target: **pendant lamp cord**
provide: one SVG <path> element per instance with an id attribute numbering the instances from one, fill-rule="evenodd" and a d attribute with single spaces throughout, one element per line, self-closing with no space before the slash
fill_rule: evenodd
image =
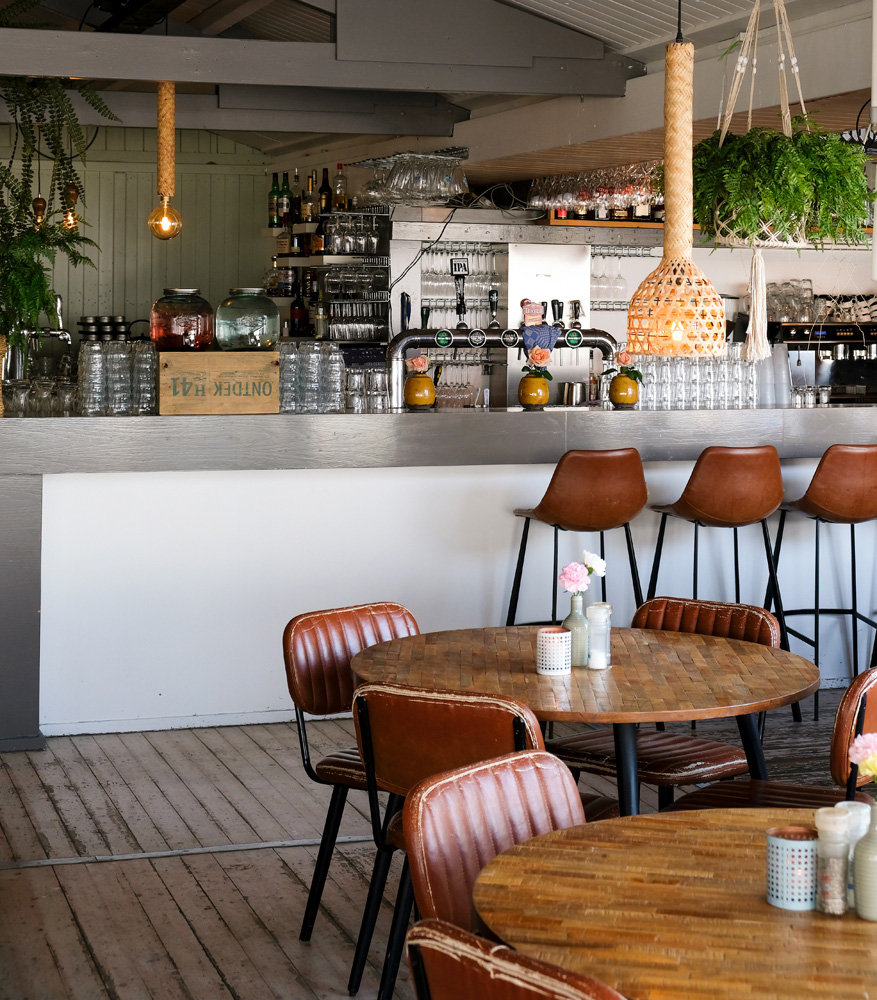
<path id="1" fill-rule="evenodd" d="M 677 28 L 676 43 L 682 43 L 684 40 L 682 30 L 682 0 L 678 0 L 677 21 Z"/>

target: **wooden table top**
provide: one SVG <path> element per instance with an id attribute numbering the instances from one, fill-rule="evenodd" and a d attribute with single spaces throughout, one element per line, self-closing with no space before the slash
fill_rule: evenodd
<path id="1" fill-rule="evenodd" d="M 541 721 L 559 720 L 612 723 L 720 718 L 758 712 L 795 702 L 819 689 L 819 672 L 811 662 L 796 654 L 751 642 L 675 632 L 621 628 L 611 629 L 611 669 L 602 672 L 575 667 L 570 675 L 546 676 L 535 673 L 537 625 L 437 632 L 391 640 L 364 649 L 353 658 L 352 669 L 361 679 L 443 690 L 505 694 L 525 702 Z"/>
<path id="2" fill-rule="evenodd" d="M 739 810 L 664 813 L 605 820 L 535 838 L 496 857 L 479 875 L 473 895 L 478 913 L 495 934 L 523 953 L 601 979 L 632 1000 L 806 1000 L 865 1000 L 877 997 L 877 925 L 850 913 L 838 918 L 813 911 L 795 912 L 775 908 L 766 902 L 766 830 L 774 825 L 813 824 L 813 810 Z"/>

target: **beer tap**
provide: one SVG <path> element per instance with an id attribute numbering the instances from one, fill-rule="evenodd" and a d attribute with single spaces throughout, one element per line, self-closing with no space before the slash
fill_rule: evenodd
<path id="1" fill-rule="evenodd" d="M 489 329 L 499 329 L 500 325 L 497 320 L 499 293 L 497 289 L 489 289 L 488 297 L 490 316 Z"/>
<path id="2" fill-rule="evenodd" d="M 422 304 L 421 309 L 421 329 L 428 329 L 428 322 L 430 314 L 430 307 Z"/>
<path id="3" fill-rule="evenodd" d="M 455 274 L 454 279 L 456 294 L 456 313 L 459 320 L 457 325 L 457 329 L 467 329 L 468 325 L 465 319 L 466 314 L 465 293 L 465 274 Z"/>
<path id="4" fill-rule="evenodd" d="M 563 320 L 564 304 L 561 300 L 553 299 L 551 302 L 553 322 L 553 325 L 563 330 L 565 327 Z"/>
<path id="5" fill-rule="evenodd" d="M 581 329 L 581 323 L 580 319 L 582 308 L 580 300 L 571 300 L 570 304 L 571 306 L 573 317 L 573 322 L 571 323 L 571 327 L 577 329 Z"/>

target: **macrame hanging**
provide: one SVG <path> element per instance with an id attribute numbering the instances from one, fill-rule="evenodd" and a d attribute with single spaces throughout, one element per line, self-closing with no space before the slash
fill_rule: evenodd
<path id="1" fill-rule="evenodd" d="M 672 356 L 721 355 L 726 350 L 726 327 L 723 301 L 706 277 L 692 261 L 693 198 L 692 191 L 693 71 L 694 45 L 682 41 L 680 12 L 680 30 L 676 42 L 669 45 L 666 50 L 664 117 L 665 123 L 664 158 L 665 217 L 663 254 L 661 264 L 643 280 L 630 301 L 628 315 L 628 350 L 633 353 Z"/>
<path id="2" fill-rule="evenodd" d="M 750 317 L 743 357 L 749 360 L 761 360 L 771 356 L 767 335 L 766 278 L 761 249 L 766 248 L 802 249 L 812 246 L 806 235 L 807 218 L 799 219 L 797 230 L 791 239 L 778 237 L 765 219 L 760 222 L 758 237 L 745 239 L 735 234 L 733 226 L 734 217 L 723 213 L 723 205 L 715 206 L 716 243 L 720 245 L 753 249 L 749 283 Z M 755 1 L 737 59 L 727 105 L 721 118 L 719 146 L 723 144 L 729 130 L 736 102 L 747 71 L 751 67 L 747 128 L 751 130 L 761 0 Z M 795 54 L 784 0 L 772 0 L 777 23 L 778 67 L 782 131 L 788 137 L 793 136 L 786 74 L 787 53 L 796 87 L 802 115 L 806 115 L 797 60 Z"/>

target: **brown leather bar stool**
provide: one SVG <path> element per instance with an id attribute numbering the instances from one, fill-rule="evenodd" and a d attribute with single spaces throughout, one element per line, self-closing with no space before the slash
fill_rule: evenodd
<path id="1" fill-rule="evenodd" d="M 877 519 L 877 445 L 856 445 L 834 444 L 825 451 L 804 495 L 800 499 L 782 502 L 774 555 L 778 567 L 787 513 L 799 513 L 813 520 L 815 525 L 814 602 L 812 608 L 784 609 L 785 616 L 809 615 L 813 617 L 813 637 L 808 636 L 794 629 L 788 629 L 789 633 L 814 648 L 814 663 L 819 664 L 820 640 L 820 615 L 848 615 L 852 620 L 852 678 L 858 675 L 858 623 L 862 622 L 877 630 L 877 622 L 859 612 L 857 596 L 856 545 L 856 524 Z M 820 528 L 821 524 L 848 524 L 850 528 L 851 582 L 851 608 L 821 608 L 820 603 Z M 874 667 L 877 646 L 875 642 L 869 665 Z M 814 717 L 818 719 L 818 691 L 814 703 Z M 765 601 L 771 601 L 774 594 L 769 589 Z"/>
<path id="2" fill-rule="evenodd" d="M 624 527 L 636 607 L 642 604 L 642 592 L 629 522 L 644 509 L 647 499 L 647 491 L 641 459 L 635 448 L 604 450 L 572 450 L 565 453 L 558 462 L 544 496 L 534 509 L 515 509 L 514 515 L 525 519 L 507 614 L 506 626 L 514 626 L 531 519 L 553 526 L 554 534 L 551 623 L 557 622 L 558 531 L 600 532 L 600 557 L 605 558 L 604 531 Z M 602 600 L 606 601 L 606 583 L 602 578 Z"/>
<path id="3" fill-rule="evenodd" d="M 662 514 L 648 590 L 648 599 L 652 599 L 656 592 L 667 518 L 671 516 L 694 523 L 694 543 L 692 597 L 698 597 L 698 547 L 700 527 L 732 528 L 734 547 L 735 602 L 740 603 L 738 528 L 761 523 L 770 591 L 775 597 L 775 613 L 780 629 L 780 646 L 789 650 L 788 637 L 767 520 L 783 501 L 783 484 L 778 453 L 773 445 L 752 447 L 708 447 L 699 456 L 681 496 L 674 504 L 652 505 L 651 509 Z M 792 708 L 795 721 L 801 720 L 800 707 L 796 704 Z"/>

